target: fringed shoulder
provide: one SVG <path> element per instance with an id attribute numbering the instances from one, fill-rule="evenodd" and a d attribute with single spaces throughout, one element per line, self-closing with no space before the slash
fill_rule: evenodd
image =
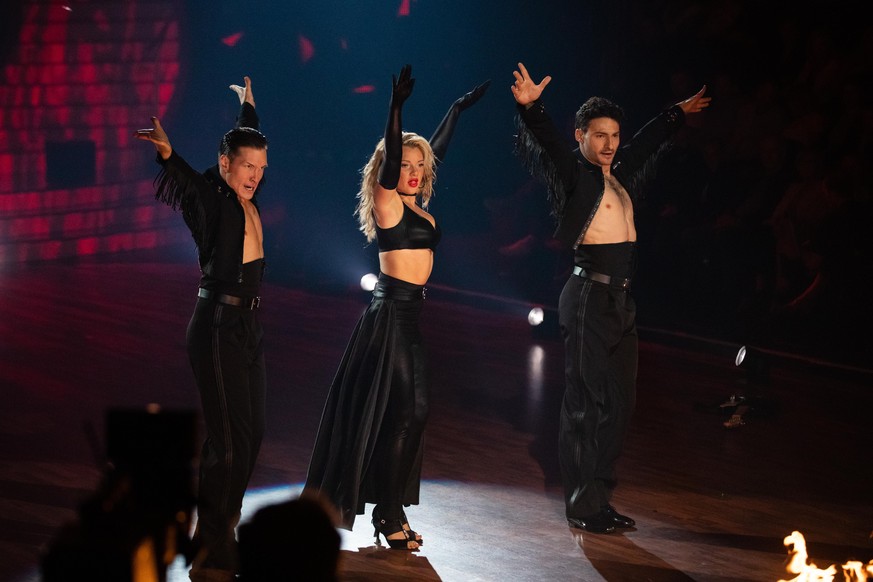
<path id="1" fill-rule="evenodd" d="M 558 171 L 552 159 L 540 144 L 525 123 L 520 114 L 515 114 L 516 131 L 514 153 L 532 176 L 542 181 L 547 187 L 552 216 L 559 219 L 562 215 L 566 201 L 564 187 L 558 175 Z"/>

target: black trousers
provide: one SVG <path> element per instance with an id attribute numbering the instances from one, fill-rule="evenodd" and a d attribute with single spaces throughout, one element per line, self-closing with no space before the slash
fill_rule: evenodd
<path id="1" fill-rule="evenodd" d="M 573 275 L 565 284 L 559 300 L 559 322 L 565 345 L 565 388 L 560 419 L 559 454 L 567 517 L 585 517 L 600 511 L 610 500 L 612 491 L 617 484 L 615 466 L 621 452 L 634 407 L 638 357 L 638 338 L 635 323 L 635 303 L 627 291 Z"/>
<path id="2" fill-rule="evenodd" d="M 199 299 L 187 330 L 187 348 L 200 396 L 206 433 L 200 459 L 198 502 L 198 520 L 194 539 L 204 551 L 195 561 L 195 566 L 236 570 L 238 560 L 234 529 L 238 523 L 243 497 L 256 462 L 264 431 L 266 380 L 262 328 L 255 311 Z"/>

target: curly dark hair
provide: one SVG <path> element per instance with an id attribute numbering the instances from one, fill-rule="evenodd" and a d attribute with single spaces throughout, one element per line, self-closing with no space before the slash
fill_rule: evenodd
<path id="1" fill-rule="evenodd" d="M 604 117 L 612 119 L 621 124 L 624 117 L 624 112 L 622 108 L 613 102 L 605 98 L 599 97 L 590 97 L 578 110 L 575 117 L 575 128 L 586 131 L 591 120 L 597 118 Z"/>

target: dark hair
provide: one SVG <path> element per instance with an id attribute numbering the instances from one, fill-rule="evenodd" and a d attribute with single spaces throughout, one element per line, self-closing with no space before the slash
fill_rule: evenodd
<path id="1" fill-rule="evenodd" d="M 617 121 L 620 125 L 624 117 L 624 112 L 621 107 L 609 100 L 601 97 L 591 97 L 580 107 L 576 114 L 575 121 L 575 129 L 581 129 L 584 133 L 592 119 L 603 117 L 609 118 Z"/>
<path id="2" fill-rule="evenodd" d="M 274 582 L 305 579 L 311 582 L 336 582 L 341 543 L 341 538 L 334 525 L 331 515 L 332 508 L 320 498 L 311 496 L 302 496 L 291 500 L 264 507 L 258 510 L 250 521 L 242 524 L 238 530 L 240 569 L 239 578 L 241 582 Z"/>
<path id="3" fill-rule="evenodd" d="M 226 155 L 231 158 L 235 157 L 240 147 L 249 147 L 262 150 L 267 149 L 267 138 L 257 130 L 249 127 L 237 127 L 227 132 L 222 138 L 219 145 L 219 155 Z"/>

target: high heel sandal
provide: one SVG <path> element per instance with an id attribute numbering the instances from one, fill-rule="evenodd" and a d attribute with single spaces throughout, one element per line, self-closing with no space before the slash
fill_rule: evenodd
<path id="1" fill-rule="evenodd" d="M 407 531 L 407 535 L 421 546 L 423 545 L 423 539 L 420 534 L 413 530 L 409 526 L 408 519 L 406 516 L 405 512 L 401 507 L 401 520 L 403 529 Z"/>
<path id="2" fill-rule="evenodd" d="M 376 545 L 381 545 L 379 534 L 383 535 L 390 548 L 397 550 L 405 550 L 409 551 L 418 549 L 421 543 L 414 538 L 414 532 L 410 534 L 411 530 L 404 529 L 400 519 L 386 520 L 374 516 L 372 520 Z M 391 539 L 387 536 L 403 532 L 404 538 Z M 409 546 L 413 543 L 417 544 L 414 548 Z"/>

